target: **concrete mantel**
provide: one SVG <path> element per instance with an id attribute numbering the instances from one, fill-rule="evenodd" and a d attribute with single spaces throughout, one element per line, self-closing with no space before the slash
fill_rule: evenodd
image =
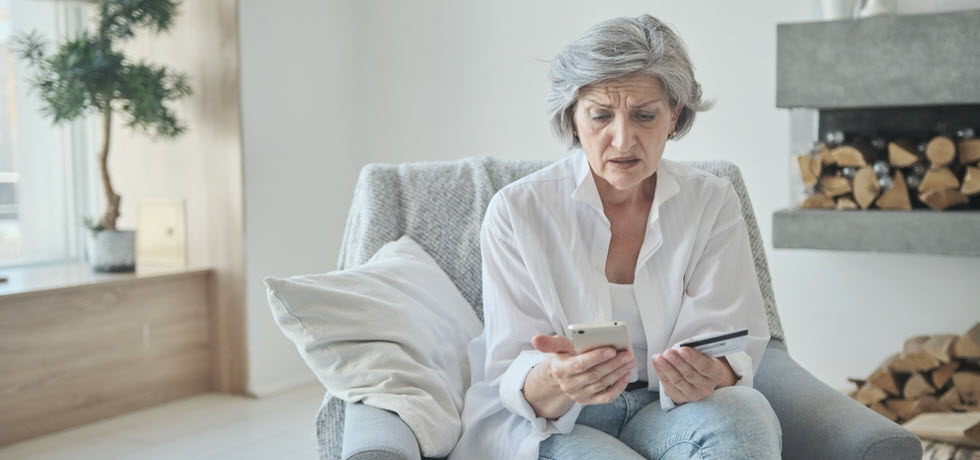
<path id="1" fill-rule="evenodd" d="M 773 247 L 780 248 L 817 249 L 969 256 L 980 257 L 980 211 L 933 211 L 929 210 L 895 211 L 872 210 L 868 211 L 846 211 L 811 209 L 786 209 L 773 213 Z"/>
<path id="2" fill-rule="evenodd" d="M 777 107 L 831 109 L 980 104 L 980 9 L 947 13 L 919 15 L 890 15 L 867 18 L 808 23 L 777 24 Z"/>

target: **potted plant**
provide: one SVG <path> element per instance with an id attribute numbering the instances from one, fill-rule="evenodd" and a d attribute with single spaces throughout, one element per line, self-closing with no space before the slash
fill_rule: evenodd
<path id="1" fill-rule="evenodd" d="M 166 31 L 172 26 L 177 6 L 175 0 L 91 0 L 92 4 L 98 9 L 97 28 L 94 32 L 83 31 L 58 43 L 55 54 L 46 54 L 46 42 L 35 32 L 19 37 L 16 43 L 17 52 L 34 72 L 31 84 L 41 98 L 43 111 L 57 124 L 65 123 L 89 114 L 98 114 L 102 120 L 102 142 L 99 159 L 106 209 L 98 223 L 86 218 L 86 225 L 90 228 L 89 255 L 93 270 L 103 272 L 118 272 L 133 271 L 135 267 L 135 231 L 119 231 L 115 226 L 120 213 L 120 197 L 113 188 L 108 169 L 108 161 L 113 113 L 122 116 L 129 128 L 164 138 L 175 138 L 186 130 L 167 103 L 191 94 L 187 76 L 162 66 L 129 60 L 118 48 L 119 43 L 133 37 L 137 28 L 148 28 L 158 33 Z"/>

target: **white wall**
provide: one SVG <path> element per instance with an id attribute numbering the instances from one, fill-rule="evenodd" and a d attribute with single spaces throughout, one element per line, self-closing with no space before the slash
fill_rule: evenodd
<path id="1" fill-rule="evenodd" d="M 354 39 L 355 23 L 352 8 L 355 2 L 309 0 L 278 2 L 244 0 L 239 3 L 245 203 L 246 330 L 248 359 L 249 391 L 262 396 L 314 378 L 293 347 L 274 324 L 266 300 L 262 277 L 274 274 L 283 275 L 328 271 L 334 268 L 349 203 L 359 166 L 365 162 L 364 150 L 355 148 L 353 130 L 356 124 L 354 56 L 356 52 Z"/>
<path id="2" fill-rule="evenodd" d="M 505 158 L 558 158 L 565 153 L 549 133 L 544 114 L 548 60 L 589 25 L 611 17 L 650 13 L 673 25 L 688 45 L 706 94 L 718 101 L 714 109 L 699 116 L 690 135 L 667 148 L 668 159 L 726 158 L 741 165 L 766 242 L 771 242 L 771 212 L 789 205 L 790 139 L 789 112 L 775 108 L 775 23 L 818 19 L 817 2 L 768 0 L 747 3 L 718 0 L 698 2 L 673 1 L 407 2 L 377 0 L 362 2 L 241 2 L 241 16 L 246 206 L 246 259 L 251 389 L 260 394 L 312 376 L 271 321 L 260 280 L 265 275 L 324 271 L 333 269 L 356 172 L 363 163 L 435 160 L 487 154 Z M 980 274 L 980 259 L 779 250 L 767 248 L 778 302 L 792 354 L 817 376 L 835 387 L 846 387 L 845 376 L 867 374 L 909 335 L 942 331 L 962 332 L 980 317 L 969 305 L 970 282 Z"/>

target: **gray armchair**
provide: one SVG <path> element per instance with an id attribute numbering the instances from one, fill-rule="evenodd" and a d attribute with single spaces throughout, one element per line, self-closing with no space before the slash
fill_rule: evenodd
<path id="1" fill-rule="evenodd" d="M 437 162 L 394 165 L 372 164 L 364 167 L 358 180 L 341 250 L 339 268 L 353 267 L 364 262 L 385 243 L 407 234 L 428 251 L 454 282 L 482 320 L 479 230 L 488 200 L 503 186 L 549 164 L 541 161 L 503 161 L 490 158 L 477 158 L 450 162 Z M 739 195 L 753 250 L 757 276 L 766 305 L 772 337 L 755 379 L 755 387 L 768 398 L 781 423 L 783 434 L 783 457 L 789 459 L 922 459 L 921 443 L 913 434 L 824 384 L 798 365 L 788 354 L 773 295 L 764 249 L 750 201 L 738 168 L 732 162 L 689 162 L 689 164 L 729 180 Z M 393 413 L 360 404 L 348 405 L 326 394 L 316 421 L 319 457 L 326 460 L 419 459 L 420 455 L 414 436 L 406 424 Z M 449 219 L 445 218 L 447 207 L 453 211 Z"/>

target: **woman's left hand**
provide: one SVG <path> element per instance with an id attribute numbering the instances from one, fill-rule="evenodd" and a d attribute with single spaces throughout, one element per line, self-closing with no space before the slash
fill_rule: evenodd
<path id="1" fill-rule="evenodd" d="M 737 381 L 738 377 L 724 358 L 711 358 L 690 347 L 682 347 L 678 349 L 670 349 L 653 357 L 653 365 L 663 386 L 664 394 L 672 399 L 677 404 L 697 401 L 711 395 L 715 389 L 734 385 Z"/>

